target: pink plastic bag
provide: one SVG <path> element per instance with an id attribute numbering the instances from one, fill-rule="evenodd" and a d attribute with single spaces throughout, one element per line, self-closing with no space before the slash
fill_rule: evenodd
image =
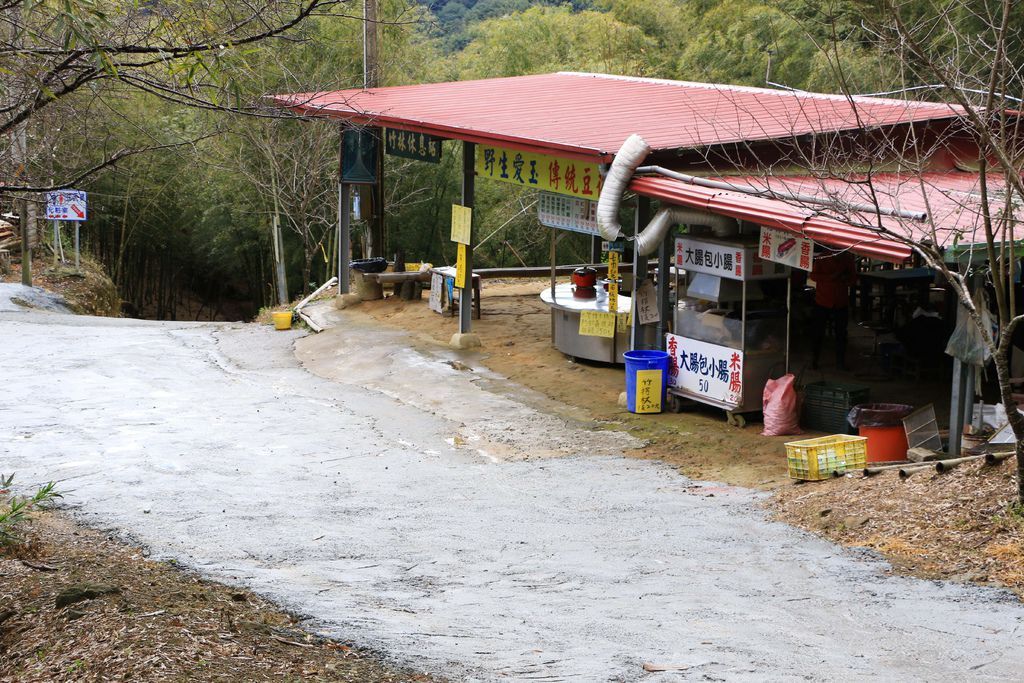
<path id="1" fill-rule="evenodd" d="M 774 436 L 800 434 L 798 400 L 795 385 L 795 375 L 787 374 L 778 379 L 769 379 L 765 386 L 763 394 L 763 408 L 764 428 L 761 434 L 765 436 Z"/>

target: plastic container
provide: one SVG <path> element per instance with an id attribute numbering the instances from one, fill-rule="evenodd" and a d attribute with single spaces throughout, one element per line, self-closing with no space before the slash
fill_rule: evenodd
<path id="1" fill-rule="evenodd" d="M 853 407 L 868 400 L 870 395 L 870 387 L 861 385 L 820 381 L 805 385 L 804 390 L 801 425 L 807 429 L 834 434 L 852 433 L 847 417 Z"/>
<path id="2" fill-rule="evenodd" d="M 670 357 L 667 352 L 658 350 L 636 350 L 623 353 L 625 361 L 627 408 L 632 413 L 661 413 L 664 407 L 668 379 L 669 361 Z M 645 390 L 645 382 L 654 380 L 655 392 L 658 388 L 658 377 L 646 374 L 653 371 L 660 374 L 660 391 L 652 395 L 650 390 Z M 637 405 L 638 379 L 641 384 L 641 405 Z"/>
<path id="3" fill-rule="evenodd" d="M 276 330 L 287 330 L 291 328 L 293 316 L 292 311 L 286 311 L 284 312 L 274 312 L 272 315 L 273 322 Z"/>
<path id="4" fill-rule="evenodd" d="M 908 445 L 903 419 L 914 411 L 914 407 L 906 404 L 858 404 L 849 412 L 848 419 L 851 425 L 857 428 L 860 435 L 867 438 L 867 462 L 872 463 L 906 460 Z"/>
<path id="5" fill-rule="evenodd" d="M 870 463 L 889 462 L 905 460 L 907 456 L 908 446 L 905 430 L 902 425 L 896 426 L 886 426 L 882 427 L 862 426 L 858 428 L 859 435 L 867 438 L 867 461 Z"/>
<path id="6" fill-rule="evenodd" d="M 866 455 L 867 439 L 859 436 L 839 434 L 785 443 L 789 476 L 793 479 L 815 481 L 841 475 L 848 471 L 863 469 L 866 465 Z"/>

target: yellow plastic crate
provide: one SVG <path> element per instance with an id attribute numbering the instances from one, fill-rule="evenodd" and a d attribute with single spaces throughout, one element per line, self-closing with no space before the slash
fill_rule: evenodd
<path id="1" fill-rule="evenodd" d="M 850 470 L 863 469 L 866 465 L 866 437 L 843 435 L 833 435 L 786 443 L 786 449 L 789 477 L 800 480 L 823 480 Z"/>

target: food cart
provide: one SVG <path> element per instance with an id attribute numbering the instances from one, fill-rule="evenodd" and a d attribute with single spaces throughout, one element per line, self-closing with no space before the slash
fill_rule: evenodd
<path id="1" fill-rule="evenodd" d="M 810 264 L 811 242 L 762 228 L 761 234 L 739 235 L 725 238 L 689 235 L 676 237 L 674 250 L 676 303 L 673 332 L 666 335 L 666 349 L 670 355 L 669 395 L 671 408 L 677 411 L 689 400 L 725 409 L 729 423 L 736 426 L 745 425 L 744 413 L 761 411 L 763 387 L 772 375 L 779 376 L 788 371 L 790 287 L 790 267 L 779 262 L 793 259 Z"/>

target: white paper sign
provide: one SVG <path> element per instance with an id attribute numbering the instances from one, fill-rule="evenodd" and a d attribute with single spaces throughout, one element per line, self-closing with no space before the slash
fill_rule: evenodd
<path id="1" fill-rule="evenodd" d="M 670 356 L 669 385 L 696 395 L 732 406 L 738 406 L 742 401 L 743 353 L 733 348 L 707 343 L 672 334 L 666 334 L 667 349 Z"/>
<path id="2" fill-rule="evenodd" d="M 87 217 L 87 195 L 85 191 L 69 190 L 62 190 L 46 193 L 46 220 L 73 221 L 85 221 Z"/>
<path id="3" fill-rule="evenodd" d="M 760 258 L 807 271 L 812 270 L 813 249 L 811 240 L 782 231 L 762 226 L 760 234 L 760 243 L 759 254 Z"/>
<path id="4" fill-rule="evenodd" d="M 435 272 L 431 276 L 431 284 L 428 305 L 430 309 L 438 313 L 443 313 L 443 301 L 444 279 L 441 273 Z"/>
<path id="5" fill-rule="evenodd" d="M 636 313 L 639 324 L 644 325 L 660 322 L 660 312 L 657 303 L 656 289 L 650 280 L 645 280 L 638 288 L 636 296 Z"/>

